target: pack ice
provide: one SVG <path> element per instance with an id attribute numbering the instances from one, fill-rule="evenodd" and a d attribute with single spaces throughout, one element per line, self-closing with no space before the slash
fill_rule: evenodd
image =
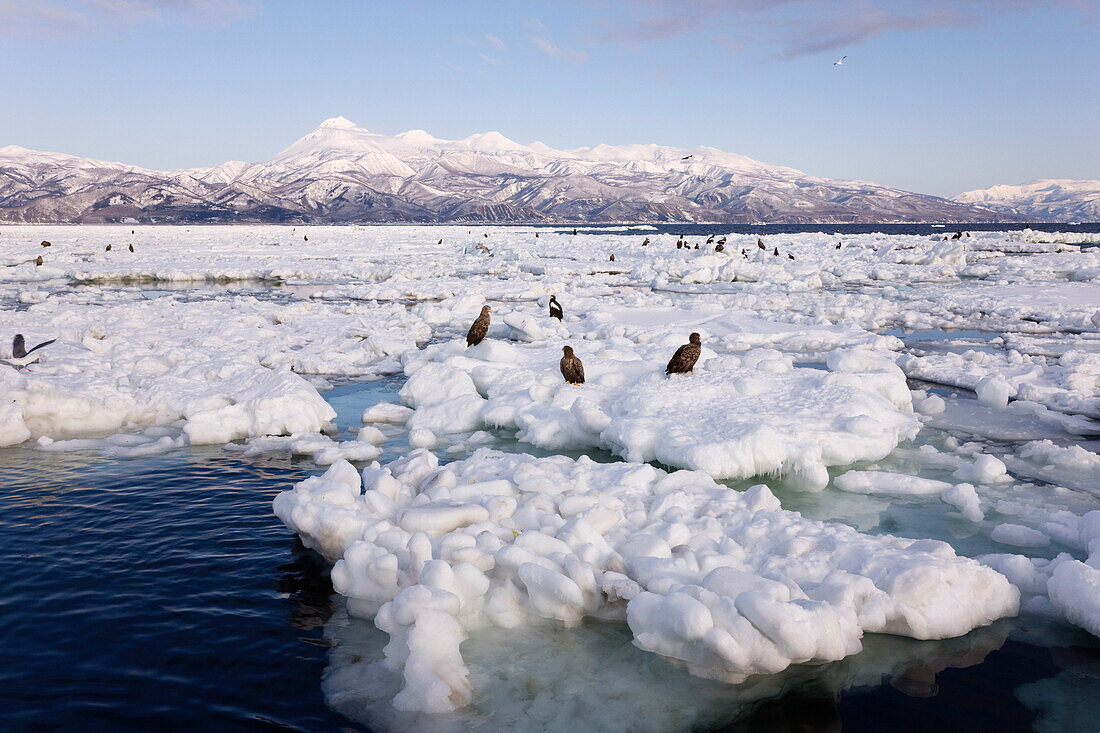
<path id="1" fill-rule="evenodd" d="M 664 375 L 664 365 L 676 346 L 675 335 L 641 345 L 622 337 L 573 342 L 588 375 L 585 385 L 567 385 L 558 373 L 559 343 L 519 345 L 488 340 L 467 350 L 463 342 L 440 343 L 405 355 L 405 372 L 409 377 L 400 397 L 415 411 L 408 423 L 411 437 L 433 446 L 438 434 L 493 428 L 514 429 L 519 440 L 547 450 L 603 448 L 632 462 L 658 461 L 668 466 L 701 470 L 718 479 L 740 479 L 758 475 L 784 476 L 803 487 L 821 489 L 829 482 L 827 467 L 880 459 L 919 430 L 903 373 L 890 358 L 866 349 L 837 350 L 828 354 L 827 370 L 794 367 L 791 358 L 773 349 L 752 349 L 740 355 L 716 355 L 707 348 L 693 375 Z"/>
<path id="2" fill-rule="evenodd" d="M 576 624 L 586 617 L 626 620 L 638 647 L 686 665 L 693 674 L 735 682 L 757 673 L 776 673 L 793 664 L 833 661 L 860 651 L 864 633 L 888 633 L 929 640 L 957 636 L 1018 611 L 1019 593 L 1001 574 L 954 553 L 946 543 L 861 534 L 848 526 L 811 521 L 784 509 L 764 484 L 738 493 L 699 471 L 665 472 L 648 464 L 602 463 L 562 456 L 543 458 L 482 449 L 466 459 L 441 466 L 433 453 L 420 449 L 384 467 L 374 463 L 360 474 L 346 460 L 276 496 L 273 509 L 282 521 L 331 562 L 334 588 L 348 599 L 349 613 L 370 619 L 391 637 L 385 649 L 387 664 L 401 673 L 405 684 L 392 702 L 398 710 L 449 712 L 468 703 L 473 693 L 459 647 L 470 629 L 488 625 L 509 627 L 551 621 Z"/>

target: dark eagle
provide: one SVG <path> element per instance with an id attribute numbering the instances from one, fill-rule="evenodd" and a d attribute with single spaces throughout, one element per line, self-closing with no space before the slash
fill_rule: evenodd
<path id="1" fill-rule="evenodd" d="M 715 246 L 715 252 L 723 252 L 724 250 L 724 245 L 720 243 Z"/>
<path id="2" fill-rule="evenodd" d="M 706 244 L 713 244 L 715 240 L 715 236 L 713 234 L 711 235 L 710 235 L 706 241 Z"/>
<path id="3" fill-rule="evenodd" d="M 642 246 L 647 246 L 650 244 L 650 240 L 647 236 L 643 241 Z"/>
<path id="4" fill-rule="evenodd" d="M 111 251 L 112 247 L 112 246 L 109 242 L 106 246 L 105 251 Z"/>
<path id="5" fill-rule="evenodd" d="M 610 258 L 609 260 L 610 262 L 614 262 L 615 260 L 615 256 L 612 252 L 612 254 L 610 254 Z"/>
<path id="6" fill-rule="evenodd" d="M 131 253 L 133 253 L 135 250 L 133 244 L 129 244 L 128 248 Z"/>
<path id="7" fill-rule="evenodd" d="M 793 254 L 789 253 L 787 255 L 790 260 L 795 260 L 795 258 Z"/>
<path id="8" fill-rule="evenodd" d="M 720 245 L 724 245 L 727 241 L 727 237 L 723 236 L 723 237 L 719 239 L 717 243 Z"/>
<path id="9" fill-rule="evenodd" d="M 690 333 L 689 343 L 679 347 L 666 367 L 666 374 L 693 372 L 693 368 L 701 353 L 701 340 L 700 333 Z"/>
<path id="10" fill-rule="evenodd" d="M 550 317 L 557 318 L 560 322 L 563 318 L 563 309 L 557 300 L 555 295 L 551 295 L 549 305 L 549 313 Z"/>
<path id="11" fill-rule="evenodd" d="M 19 359 L 26 357 L 29 353 L 53 343 L 57 339 L 53 339 L 40 343 L 27 351 L 23 334 L 18 334 L 13 338 L 12 353 L 12 358 Z"/>
<path id="12" fill-rule="evenodd" d="M 36 258 L 35 262 L 36 266 L 40 266 L 42 265 L 44 261 L 42 256 L 40 255 Z"/>
<path id="13" fill-rule="evenodd" d="M 777 246 L 776 246 L 773 251 L 773 256 L 778 257 L 779 255 L 779 251 Z"/>
<path id="14" fill-rule="evenodd" d="M 836 250 L 840 250 L 842 246 L 842 242 L 838 242 L 835 248 Z"/>
<path id="15" fill-rule="evenodd" d="M 52 246 L 51 242 L 44 240 L 42 241 L 41 242 L 41 246 L 45 248 Z"/>
<path id="16" fill-rule="evenodd" d="M 488 304 L 482 307 L 479 317 L 473 323 L 468 332 L 466 337 L 467 347 L 478 344 L 483 341 L 487 333 L 490 323 L 490 318 L 491 308 Z"/>
<path id="17" fill-rule="evenodd" d="M 761 250 L 766 250 L 766 247 L 763 242 L 761 238 L 758 237 L 757 244 L 758 248 Z"/>
<path id="18" fill-rule="evenodd" d="M 580 359 L 574 355 L 572 347 L 567 345 L 563 347 L 563 356 L 560 361 L 560 369 L 563 376 L 568 383 L 573 384 L 585 384 L 585 379 L 583 365 Z"/>

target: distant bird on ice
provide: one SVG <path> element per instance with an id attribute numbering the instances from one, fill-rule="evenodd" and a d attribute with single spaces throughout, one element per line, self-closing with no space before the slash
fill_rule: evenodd
<path id="1" fill-rule="evenodd" d="M 563 376 L 569 384 L 584 384 L 585 380 L 583 365 L 580 359 L 574 355 L 574 352 L 571 346 L 567 345 L 563 347 L 563 356 L 560 361 L 560 369 Z"/>
<path id="2" fill-rule="evenodd" d="M 848 55 L 844 55 L 832 65 L 836 66 L 842 66 Z"/>
<path id="3" fill-rule="evenodd" d="M 760 237 L 758 237 L 757 244 L 757 245 L 760 250 L 765 250 L 766 252 L 766 247 Z"/>
<path id="4" fill-rule="evenodd" d="M 132 254 L 135 250 L 133 245 L 131 242 L 128 247 L 129 250 Z"/>
<path id="5" fill-rule="evenodd" d="M 480 315 L 473 323 L 468 332 L 466 337 L 467 347 L 481 343 L 486 336 L 490 323 L 490 318 L 491 308 L 488 304 L 482 307 Z"/>
<path id="6" fill-rule="evenodd" d="M 706 244 L 713 244 L 715 240 L 715 236 L 713 234 L 711 235 L 710 235 L 706 241 Z"/>
<path id="7" fill-rule="evenodd" d="M 643 242 L 642 245 L 643 246 L 648 246 L 650 242 L 650 241 L 649 237 L 646 237 Z"/>
<path id="8" fill-rule="evenodd" d="M 550 317 L 557 318 L 560 322 L 563 318 L 563 310 L 555 295 L 550 295 L 549 312 Z"/>
<path id="9" fill-rule="evenodd" d="M 776 246 L 773 251 L 773 256 L 778 257 L 779 255 L 779 251 L 777 246 Z"/>
<path id="10" fill-rule="evenodd" d="M 52 246 L 51 242 L 44 240 L 42 242 L 41 240 L 41 245 L 43 248 L 47 248 L 51 246 Z"/>
<path id="11" fill-rule="evenodd" d="M 112 247 L 112 244 L 108 243 L 106 246 L 105 251 L 111 251 Z"/>
<path id="12" fill-rule="evenodd" d="M 688 155 L 681 158 L 681 161 L 686 161 L 692 158 L 694 156 L 691 154 Z"/>
<path id="13" fill-rule="evenodd" d="M 720 243 L 715 246 L 715 252 L 723 252 L 724 250 L 724 244 Z"/>
<path id="14" fill-rule="evenodd" d="M 437 245 L 441 245 L 443 242 L 442 237 L 437 243 Z"/>
<path id="15" fill-rule="evenodd" d="M 701 339 L 700 334 L 694 332 L 690 334 L 689 343 L 679 347 L 666 367 L 666 375 L 670 375 L 676 373 L 693 373 L 693 368 L 701 353 Z"/>
<path id="16" fill-rule="evenodd" d="M 839 240 L 835 248 L 836 250 L 840 250 L 842 247 L 841 241 L 840 243 Z"/>
<path id="17" fill-rule="evenodd" d="M 612 254 L 610 254 L 610 258 L 609 260 L 610 262 L 614 262 L 615 260 L 615 256 L 612 252 Z"/>
<path id="18" fill-rule="evenodd" d="M 304 235 L 304 241 L 308 241 L 308 236 L 306 235 Z"/>
<path id="19" fill-rule="evenodd" d="M 42 256 L 40 255 L 36 258 L 35 262 L 36 266 L 42 266 L 44 261 Z"/>

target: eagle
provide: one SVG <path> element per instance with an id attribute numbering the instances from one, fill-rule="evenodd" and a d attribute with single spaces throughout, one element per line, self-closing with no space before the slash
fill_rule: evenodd
<path id="1" fill-rule="evenodd" d="M 778 257 L 779 255 L 779 251 L 777 246 L 776 246 L 773 251 L 773 256 Z"/>
<path id="2" fill-rule="evenodd" d="M 43 248 L 47 248 L 51 246 L 52 246 L 51 242 L 44 240 L 40 243 Z"/>
<path id="3" fill-rule="evenodd" d="M 569 384 L 585 384 L 585 379 L 583 365 L 580 359 L 575 356 L 571 346 L 567 345 L 563 347 L 563 356 L 560 361 L 560 369 L 563 376 Z"/>
<path id="4" fill-rule="evenodd" d="M 795 258 L 793 254 L 789 253 L 787 255 L 790 260 L 795 260 Z"/>
<path id="5" fill-rule="evenodd" d="M 111 251 L 112 247 L 112 246 L 109 242 L 106 246 L 105 251 Z"/>
<path id="6" fill-rule="evenodd" d="M 612 252 L 612 254 L 610 254 L 610 258 L 609 260 L 610 262 L 614 262 L 615 260 L 615 256 Z"/>
<path id="7" fill-rule="evenodd" d="M 550 317 L 556 318 L 561 322 L 563 319 L 563 310 L 555 295 L 550 295 L 549 312 Z"/>
<path id="8" fill-rule="evenodd" d="M 761 250 L 766 250 L 766 247 L 763 242 L 761 238 L 758 237 L 757 244 L 758 248 Z"/>
<path id="9" fill-rule="evenodd" d="M 693 368 L 701 353 L 701 338 L 699 333 L 694 332 L 690 334 L 689 343 L 679 347 L 666 367 L 666 375 L 677 373 L 693 373 Z"/>
<path id="10" fill-rule="evenodd" d="M 133 253 L 135 250 L 133 244 L 129 244 L 128 248 L 131 253 Z"/>
<path id="11" fill-rule="evenodd" d="M 835 248 L 836 250 L 840 250 L 842 246 L 842 242 L 838 242 Z"/>
<path id="12" fill-rule="evenodd" d="M 35 262 L 36 266 L 42 266 L 44 261 L 42 256 L 40 255 L 36 258 Z"/>
<path id="13" fill-rule="evenodd" d="M 481 343 L 486 336 L 490 323 L 491 306 L 485 304 L 482 308 L 479 316 L 470 327 L 466 337 L 467 347 Z"/>
<path id="14" fill-rule="evenodd" d="M 713 234 L 711 235 L 710 235 L 706 241 L 706 244 L 713 244 L 715 240 L 715 236 Z"/>
<path id="15" fill-rule="evenodd" d="M 719 239 L 717 243 L 720 245 L 724 245 L 727 241 L 727 237 L 723 236 L 723 237 Z"/>
<path id="16" fill-rule="evenodd" d="M 724 245 L 720 243 L 715 246 L 715 252 L 723 252 L 724 250 Z"/>
<path id="17" fill-rule="evenodd" d="M 646 237 L 643 242 L 642 245 L 643 246 L 647 246 L 650 244 L 650 240 L 649 237 Z"/>

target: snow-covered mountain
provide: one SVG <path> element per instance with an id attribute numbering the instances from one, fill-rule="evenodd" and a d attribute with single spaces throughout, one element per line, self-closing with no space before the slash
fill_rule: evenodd
<path id="1" fill-rule="evenodd" d="M 952 200 L 1040 221 L 1091 222 L 1100 221 L 1100 180 L 1043 179 L 1022 185 L 997 185 L 986 189 L 970 191 L 955 196 Z"/>
<path id="2" fill-rule="evenodd" d="M 26 222 L 101 222 L 131 220 L 147 222 L 376 222 L 399 221 L 574 222 L 794 222 L 986 221 L 1007 218 L 984 208 L 862 182 L 820 178 L 708 147 L 685 149 L 650 145 L 598 146 L 560 151 L 538 142 L 523 146 L 494 131 L 448 142 L 418 129 L 392 136 L 373 133 L 339 117 L 330 119 L 268 161 L 252 164 L 232 161 L 217 167 L 164 172 L 11 146 L 0 148 L 0 220 Z"/>

